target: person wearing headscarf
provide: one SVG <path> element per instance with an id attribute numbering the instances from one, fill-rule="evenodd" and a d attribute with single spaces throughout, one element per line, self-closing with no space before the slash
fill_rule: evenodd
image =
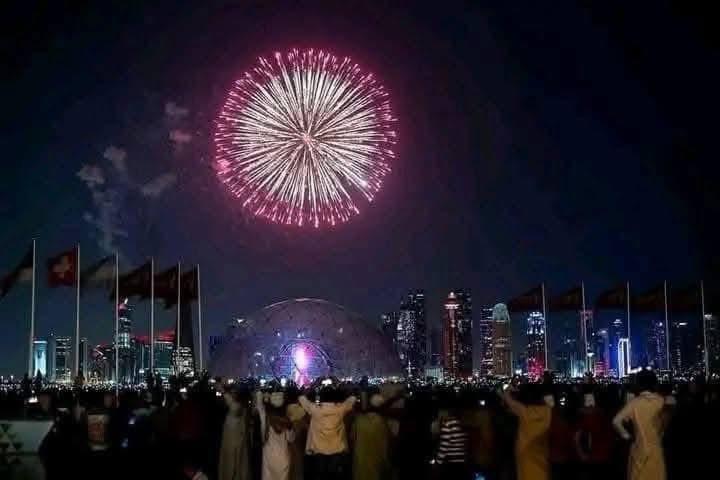
<path id="1" fill-rule="evenodd" d="M 250 461 L 249 454 L 250 432 L 250 415 L 247 397 L 239 392 L 227 392 L 224 396 L 228 410 L 223 427 L 218 473 L 218 480 L 250 480 Z"/>
<path id="2" fill-rule="evenodd" d="M 269 405 L 265 405 L 263 393 L 259 389 L 256 393 L 256 408 L 258 412 L 260 421 L 260 431 L 263 444 L 262 449 L 262 480 L 288 480 L 290 475 L 291 457 L 289 445 L 293 438 L 292 424 L 286 415 L 284 406 L 285 402 L 283 392 L 273 392 L 269 397 Z"/>
<path id="3" fill-rule="evenodd" d="M 637 381 L 640 391 L 639 395 L 631 399 L 620 411 L 613 420 L 613 426 L 622 438 L 632 442 L 628 464 L 628 480 L 665 480 L 666 472 L 662 440 L 665 420 L 664 415 L 665 399 L 656 393 L 657 385 L 657 379 L 654 373 L 648 370 L 643 370 L 637 374 Z M 632 424 L 634 436 L 630 434 L 625 426 L 627 422 Z"/>

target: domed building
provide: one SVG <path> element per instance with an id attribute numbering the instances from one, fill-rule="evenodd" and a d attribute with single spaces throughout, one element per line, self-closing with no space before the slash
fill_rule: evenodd
<path id="1" fill-rule="evenodd" d="M 290 378 L 301 384 L 319 376 L 332 375 L 339 377 L 384 376 L 399 374 L 401 369 L 399 360 L 390 341 L 356 314 L 339 305 L 324 300 L 300 298 L 287 300 L 270 305 L 243 319 L 238 319 L 210 359 L 210 370 L 213 375 L 238 378 L 253 376 L 270 376 Z"/>

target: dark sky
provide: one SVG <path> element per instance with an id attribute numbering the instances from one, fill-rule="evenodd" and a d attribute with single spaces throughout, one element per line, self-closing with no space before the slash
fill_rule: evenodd
<path id="1" fill-rule="evenodd" d="M 425 288 L 429 297 L 428 313 L 434 323 L 441 317 L 441 299 L 452 288 L 471 288 L 476 306 L 496 303 L 545 280 L 549 291 L 559 291 L 584 279 L 590 295 L 627 278 L 640 290 L 666 279 L 678 284 L 711 276 L 717 265 L 715 227 L 720 209 L 717 184 L 718 43 L 711 12 L 677 2 L 445 2 L 435 8 L 374 2 L 169 2 L 95 2 L 68 8 L 27 1 L 3 11 L 1 53 L 2 131 L 0 142 L 5 170 L 0 191 L 0 270 L 9 271 L 35 236 L 41 261 L 81 241 L 86 261 L 103 256 L 103 230 L 92 224 L 103 212 L 115 211 L 112 245 L 120 248 L 127 269 L 152 254 L 163 267 L 178 261 L 202 264 L 206 329 L 217 334 L 229 320 L 281 299 L 298 296 L 318 297 L 341 303 L 374 321 L 381 312 L 394 308 L 407 288 Z M 211 134 L 214 118 L 230 85 L 258 56 L 295 47 L 317 47 L 348 56 L 380 78 L 390 92 L 398 123 L 398 160 L 375 203 L 347 225 L 319 230 L 281 227 L 245 217 L 212 170 Z M 0 373 L 19 373 L 24 367 L 30 290 L 23 285 L 0 302 Z M 38 297 L 37 334 L 72 334 L 73 290 L 48 290 L 42 272 Z M 83 333 L 96 342 L 110 340 L 113 309 L 98 292 L 83 298 Z M 113 205 L 101 207 L 77 174 L 85 165 L 101 168 Z M 176 181 L 160 194 L 142 193 L 150 180 L 171 177 Z M 104 155 L 112 145 L 124 152 L 126 169 L 117 169 Z M 137 329 L 143 330 L 147 312 L 141 305 L 136 312 Z M 189 141 L 172 141 L 171 132 L 181 132 Z M 170 325 L 172 311 L 160 319 Z"/>

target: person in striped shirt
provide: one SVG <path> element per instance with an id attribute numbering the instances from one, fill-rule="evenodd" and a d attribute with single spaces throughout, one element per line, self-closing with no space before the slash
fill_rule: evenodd
<path id="1" fill-rule="evenodd" d="M 469 478 L 469 471 L 467 462 L 468 446 L 468 435 L 466 430 L 461 423 L 458 416 L 456 406 L 452 404 L 445 415 L 441 415 L 439 421 L 439 432 L 437 448 L 435 457 L 436 469 L 438 474 L 438 478 L 464 479 Z"/>

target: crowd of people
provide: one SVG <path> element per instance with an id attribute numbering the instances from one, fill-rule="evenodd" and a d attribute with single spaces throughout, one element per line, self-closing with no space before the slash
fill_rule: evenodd
<path id="1" fill-rule="evenodd" d="M 630 384 L 555 384 L 547 377 L 543 383 L 501 382 L 494 387 L 391 384 L 373 386 L 364 381 L 352 384 L 327 377 L 303 388 L 283 382 L 225 381 L 204 377 L 189 385 L 115 391 L 76 389 L 31 392 L 3 393 L 0 397 L 0 418 L 51 419 L 54 425 L 39 449 L 46 478 L 134 478 L 205 480 L 404 480 L 459 479 L 478 480 L 611 479 L 652 480 L 692 478 L 713 470 L 714 435 L 720 425 L 720 399 L 717 388 L 699 380 L 680 385 L 659 385 L 652 371 L 641 371 Z"/>

